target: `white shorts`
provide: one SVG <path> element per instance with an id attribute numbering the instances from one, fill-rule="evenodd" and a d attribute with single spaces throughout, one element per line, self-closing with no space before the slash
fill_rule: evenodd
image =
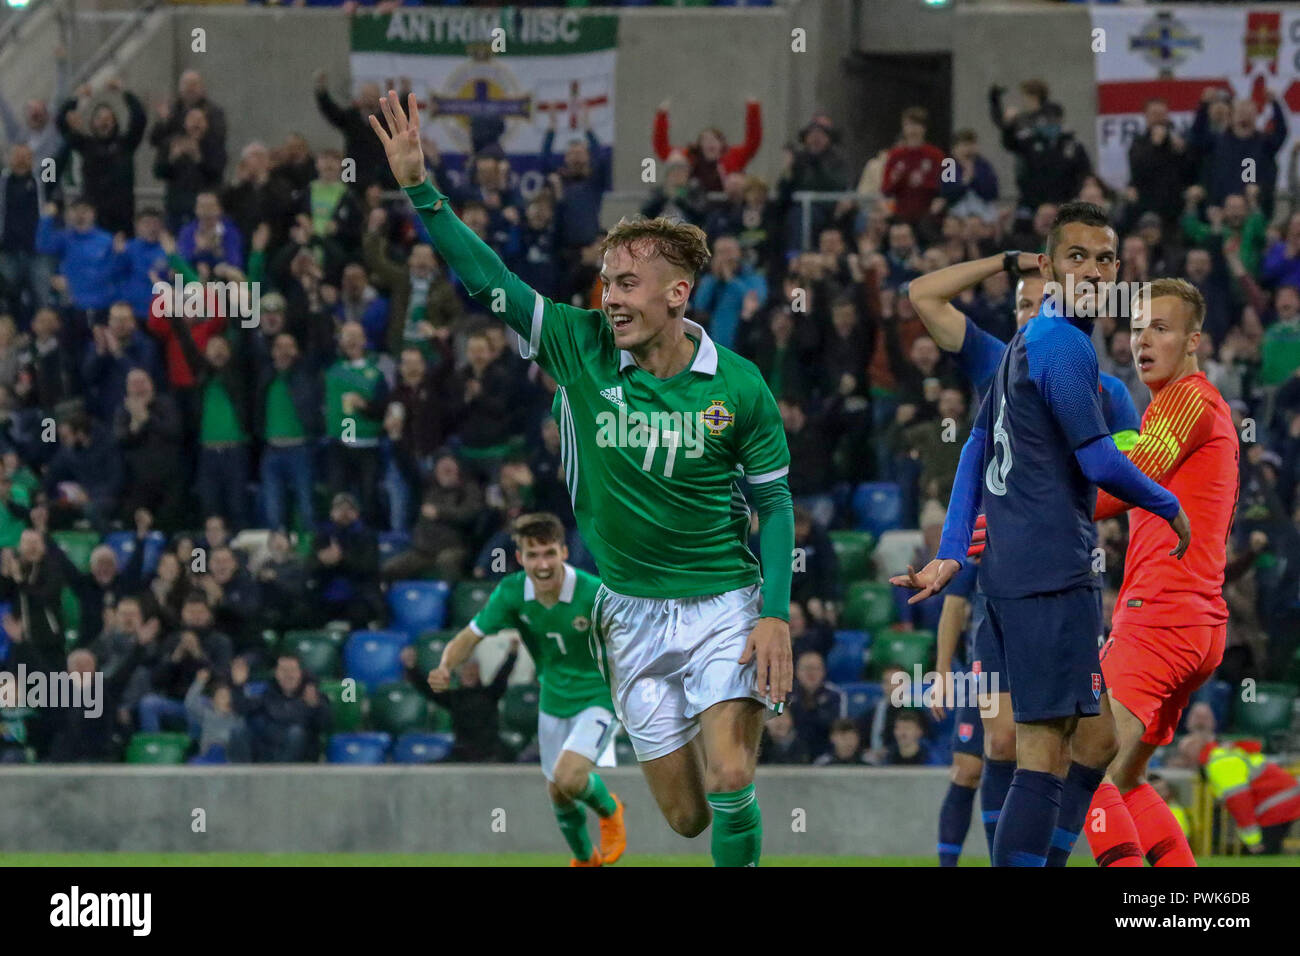
<path id="1" fill-rule="evenodd" d="M 548 781 L 554 781 L 554 769 L 562 753 L 566 751 L 577 753 L 601 767 L 616 767 L 614 739 L 619 726 L 613 713 L 603 707 L 592 706 L 570 717 L 559 717 L 540 712 L 538 716 L 538 744 L 541 766 Z"/>
<path id="2" fill-rule="evenodd" d="M 626 729 L 639 761 L 649 761 L 681 748 L 699 733 L 698 715 L 713 705 L 726 700 L 750 698 L 768 704 L 767 698 L 755 690 L 757 667 L 755 659 L 743 667 L 737 663 L 760 616 L 760 589 L 757 584 L 716 595 L 681 599 L 638 598 L 620 595 L 601 586 L 594 603 L 593 618 L 598 644 L 598 662 L 606 669 L 616 713 Z"/>

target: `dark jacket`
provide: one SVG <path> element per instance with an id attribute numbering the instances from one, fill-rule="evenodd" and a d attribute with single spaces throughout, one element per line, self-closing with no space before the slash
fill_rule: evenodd
<path id="1" fill-rule="evenodd" d="M 7 576 L 0 576 L 0 599 L 10 604 L 12 611 L 23 623 L 25 634 L 23 655 L 29 667 L 36 667 L 43 670 L 63 670 L 65 661 L 65 643 L 61 604 L 61 592 L 67 581 L 57 556 L 48 550 L 46 554 L 36 565 L 21 563 L 21 577 L 19 581 Z"/>
<path id="2" fill-rule="evenodd" d="M 436 703 L 449 711 L 455 740 L 453 759 L 469 762 L 483 762 L 495 760 L 499 755 L 499 702 L 506 692 L 508 681 L 517 659 L 517 652 L 508 654 L 490 683 L 471 688 L 462 687 L 434 693 L 428 686 L 425 675 L 413 669 L 407 671 L 407 680 L 419 688 Z"/>
<path id="3" fill-rule="evenodd" d="M 362 192 L 371 182 L 377 182 L 386 189 L 391 190 L 397 188 L 388 165 L 383 145 L 370 127 L 368 117 L 355 105 L 341 106 L 336 103 L 327 90 L 316 90 L 316 102 L 325 119 L 342 133 L 345 141 L 344 154 L 354 160 L 357 180 L 354 188 Z"/>
<path id="4" fill-rule="evenodd" d="M 121 487 L 123 470 L 121 455 L 106 430 L 94 425 L 89 445 L 83 446 L 64 443 L 49 464 L 46 474 L 46 489 L 52 500 L 59 498 L 58 485 L 62 482 L 74 482 L 82 486 L 92 500 L 101 503 L 110 502 Z"/>
<path id="5" fill-rule="evenodd" d="M 168 637 L 151 660 L 152 669 L 151 678 L 153 691 L 171 699 L 183 700 L 198 671 L 204 669 L 223 671 L 228 670 L 233 654 L 233 646 L 230 638 L 219 631 L 210 629 L 205 631 L 184 627 Z M 188 655 L 178 661 L 173 661 L 172 656 L 181 642 L 182 634 L 187 630 L 196 632 L 203 657 L 195 658 Z"/>
<path id="6" fill-rule="evenodd" d="M 67 121 L 67 114 L 77 108 L 77 99 L 71 98 L 60 107 L 57 117 L 57 126 L 67 145 L 81 155 L 85 197 L 95 206 L 97 223 L 111 233 L 132 231 L 134 214 L 134 153 L 142 141 L 147 123 L 146 113 L 138 98 L 127 90 L 123 94 L 129 117 L 126 129 L 117 128 L 110 136 L 101 138 L 87 131 L 74 131 Z"/>

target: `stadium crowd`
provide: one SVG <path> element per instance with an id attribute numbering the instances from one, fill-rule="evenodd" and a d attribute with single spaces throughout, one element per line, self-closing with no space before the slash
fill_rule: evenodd
<path id="1" fill-rule="evenodd" d="M 117 760 L 133 732 L 185 731 L 202 759 L 317 760 L 323 733 L 342 727 L 337 696 L 275 635 L 340 622 L 354 632 L 389 627 L 395 581 L 488 582 L 518 568 L 506 529 L 524 511 L 552 511 L 574 528 L 551 407 L 556 383 L 520 357 L 511 333 L 473 302 L 424 239 L 367 123 L 381 91 L 371 83 L 346 103 L 317 75 L 316 104 L 340 136 L 331 142 L 230 143 L 225 114 L 193 69 L 153 107 L 118 83 L 0 109 L 8 137 L 0 188 L 0 600 L 5 602 L 0 667 L 104 673 L 107 721 L 63 709 L 30 716 L 21 740 L 6 723 L 8 759 Z M 1243 434 L 1242 487 L 1226 582 L 1231 618 L 1221 679 L 1293 679 L 1300 608 L 1300 153 L 1278 156 L 1287 125 L 1285 106 L 1235 100 L 1209 89 L 1192 126 L 1177 129 L 1156 100 L 1130 150 L 1131 186 L 1118 192 L 1099 180 L 1044 82 L 1025 83 L 1012 107 L 1000 88 L 989 91 L 1000 142 L 988 145 L 964 128 L 947 144 L 930 143 L 924 109 L 903 111 L 897 140 L 870 158 L 847 155 L 832 117 L 815 114 L 784 149 L 776 183 L 746 170 L 765 137 L 760 103 L 749 103 L 737 142 L 715 128 L 673 146 L 666 103 L 645 130 L 662 172 L 642 212 L 684 218 L 706 230 L 714 257 L 695 289 L 690 314 L 720 343 L 755 361 L 777 397 L 791 450 L 799 556 L 790 615 L 798 672 L 790 710 L 767 725 L 764 761 L 821 764 L 944 763 L 947 738 L 927 712 L 890 705 L 897 668 L 833 659 L 855 573 L 837 559 L 836 531 L 918 529 L 917 549 L 932 553 L 977 397 L 913 312 L 905 286 L 922 273 L 1005 249 L 1040 250 L 1058 204 L 1079 197 L 1105 207 L 1120 237 L 1123 280 L 1182 275 L 1208 300 L 1201 366 L 1231 404 Z M 455 170 L 425 141 L 430 171 L 462 217 L 528 283 L 552 299 L 598 307 L 602 199 L 610 187 L 610 143 L 556 131 L 553 117 L 543 148 L 544 186 L 524 197 L 491 122 L 475 122 L 473 156 Z M 490 681 L 468 665 L 459 692 L 437 702 L 460 728 L 490 726 L 460 758 L 497 758 L 495 716 L 514 658 Z M 1000 273 L 954 302 L 979 326 L 1005 340 L 1014 332 L 1013 280 Z M 1125 382 L 1139 411 L 1147 405 L 1123 319 L 1101 318 L 1093 331 L 1101 368 Z M 256 283 L 261 292 L 256 322 L 213 297 L 191 309 L 154 284 L 187 281 Z M 1108 608 L 1122 580 L 1126 522 L 1104 522 Z M 146 148 L 165 191 L 160 206 L 136 202 L 134 158 Z M 926 630 L 935 614 L 889 607 L 890 634 Z M 986 155 L 1000 148 L 1015 156 L 1015 182 L 1000 182 Z M 891 516 L 860 507 L 862 487 L 887 491 Z M 806 237 L 797 192 L 842 192 L 811 207 Z M 853 707 L 843 686 L 870 676 L 881 683 Z M 400 658 L 409 683 L 424 684 L 414 648 Z M 577 535 L 571 535 L 572 562 L 594 571 Z M 1242 159 L 1256 161 L 1257 181 L 1241 183 Z"/>

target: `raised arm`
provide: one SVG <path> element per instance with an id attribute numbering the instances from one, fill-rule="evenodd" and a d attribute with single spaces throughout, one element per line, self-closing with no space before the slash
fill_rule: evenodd
<path id="1" fill-rule="evenodd" d="M 368 120 L 384 146 L 391 170 L 396 180 L 408 194 L 436 249 L 473 298 L 503 320 L 531 346 L 536 345 L 541 323 L 541 297 L 524 282 L 508 270 L 497 254 L 451 211 L 448 197 L 439 192 L 427 175 L 421 143 L 418 110 L 414 93 L 408 97 L 407 113 L 403 111 L 395 92 L 390 91 L 380 102 L 383 122 L 372 114 Z"/>
<path id="2" fill-rule="evenodd" d="M 959 352 L 962 348 L 966 331 L 966 315 L 950 303 L 953 298 L 1004 270 L 1004 254 L 1000 253 L 989 257 L 955 264 L 918 277 L 908 284 L 908 297 L 930 336 L 942 351 Z M 1022 271 L 1035 271 L 1038 267 L 1036 254 L 1021 252 L 1017 264 Z"/>
<path id="3" fill-rule="evenodd" d="M 443 693 L 450 688 L 451 674 L 469 658 L 484 635 L 475 629 L 473 622 L 463 628 L 445 647 L 438 667 L 427 674 L 428 686 L 433 693 Z"/>

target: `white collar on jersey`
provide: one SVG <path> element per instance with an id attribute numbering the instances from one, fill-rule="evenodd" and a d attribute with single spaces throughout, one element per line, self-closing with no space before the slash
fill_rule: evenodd
<path id="1" fill-rule="evenodd" d="M 701 372 L 711 376 L 717 374 L 718 356 L 716 347 L 702 326 L 683 316 L 683 321 L 688 330 L 697 334 L 699 339 L 699 345 L 690 368 L 692 371 Z M 620 372 L 631 366 L 635 366 L 635 360 L 631 353 L 625 350 L 620 350 Z"/>
<path id="2" fill-rule="evenodd" d="M 559 603 L 572 603 L 575 594 L 577 579 L 576 570 L 566 562 L 564 566 L 564 577 L 559 596 Z M 531 578 L 525 575 L 524 597 L 525 601 L 535 600 L 536 594 L 534 584 Z"/>

